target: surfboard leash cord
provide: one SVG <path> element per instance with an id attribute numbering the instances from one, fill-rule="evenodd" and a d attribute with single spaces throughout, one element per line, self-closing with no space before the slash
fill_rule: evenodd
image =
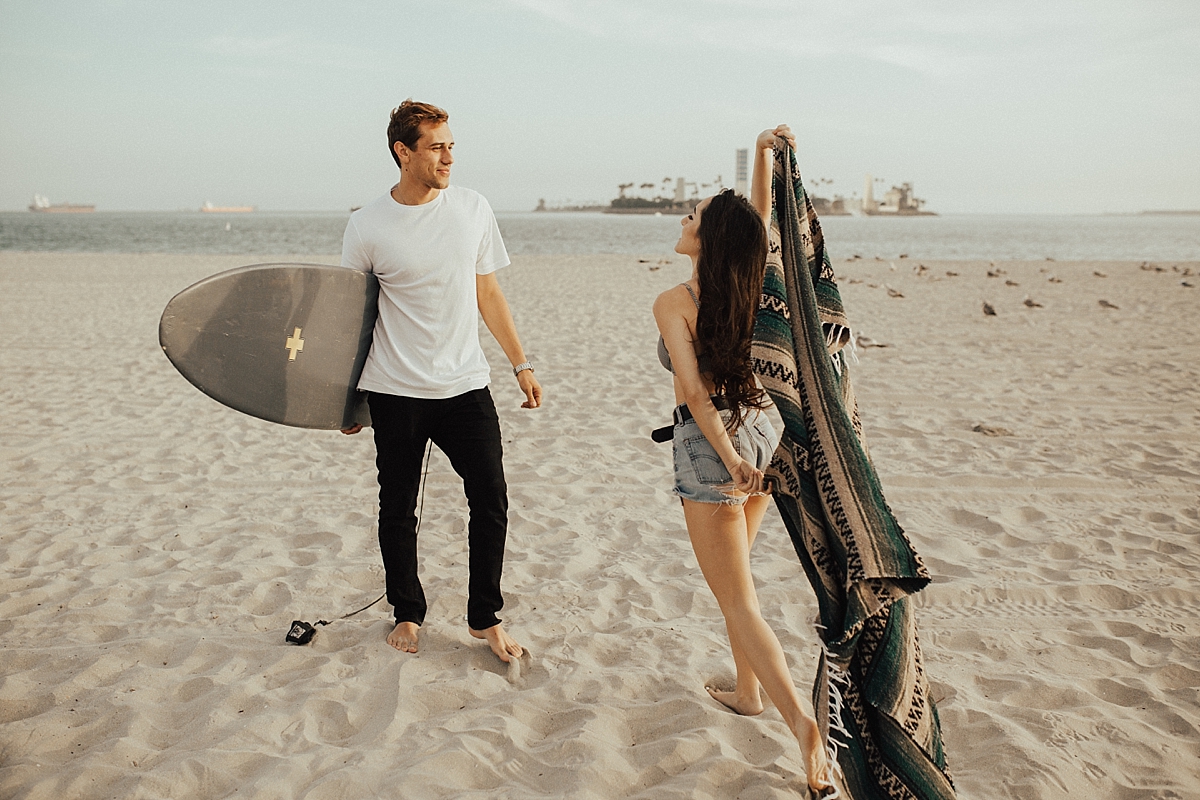
<path id="1" fill-rule="evenodd" d="M 298 645 L 304 645 L 311 641 L 316 632 L 316 626 L 329 626 L 331 621 L 319 620 L 313 625 L 301 620 L 294 620 L 285 638 L 285 642 Z M 414 533 L 418 534 L 423 520 L 423 508 L 425 488 L 427 480 L 429 462 L 432 446 L 432 439 L 427 444 L 419 490 L 419 496 L 416 529 Z M 332 621 L 338 621 L 350 618 L 374 606 L 386 597 L 386 591 L 366 606 L 337 618 Z"/>

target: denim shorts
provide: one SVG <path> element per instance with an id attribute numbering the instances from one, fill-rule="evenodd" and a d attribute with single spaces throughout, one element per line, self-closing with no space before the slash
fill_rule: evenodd
<path id="1" fill-rule="evenodd" d="M 695 502 L 734 505 L 744 504 L 749 495 L 730 495 L 725 493 L 735 491 L 730 473 L 694 419 L 675 423 L 673 430 L 673 450 L 675 481 L 674 493 L 682 499 Z M 733 444 L 741 456 L 759 469 L 765 469 L 770 462 L 779 438 L 765 413 L 750 408 L 745 420 L 732 437 Z M 721 411 L 722 420 L 728 421 L 732 412 Z"/>

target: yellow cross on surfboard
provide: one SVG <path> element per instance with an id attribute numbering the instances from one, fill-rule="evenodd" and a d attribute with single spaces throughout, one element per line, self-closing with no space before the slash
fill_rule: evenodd
<path id="1" fill-rule="evenodd" d="M 296 327 L 292 336 L 287 338 L 285 343 L 285 347 L 289 352 L 288 361 L 296 361 L 297 353 L 303 351 L 305 341 L 301 338 L 302 334 L 302 328 Z"/>

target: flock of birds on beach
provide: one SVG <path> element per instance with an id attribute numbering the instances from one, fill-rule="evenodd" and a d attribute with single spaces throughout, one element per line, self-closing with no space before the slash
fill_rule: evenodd
<path id="1" fill-rule="evenodd" d="M 1002 267 L 997 267 L 994 261 L 989 261 L 988 278 L 1005 278 L 1005 287 L 1020 287 L 1018 282 L 1006 277 L 1008 273 Z M 1194 288 L 1195 284 L 1187 279 L 1196 276 L 1191 267 L 1182 268 L 1173 264 L 1169 270 L 1181 276 L 1181 287 Z M 869 288 L 884 288 L 891 298 L 904 298 L 904 293 L 885 284 L 866 283 Z M 1168 268 L 1148 262 L 1142 262 L 1139 267 L 1143 271 L 1162 273 L 1168 272 Z M 986 316 L 997 316 L 998 312 L 990 302 L 982 301 L 982 313 Z M 1023 301 L 1024 306 L 1030 308 L 1041 308 L 1045 306 L 1027 294 Z M 930 268 L 919 262 L 912 272 L 919 276 L 928 275 Z M 1099 299 L 1098 304 L 1101 308 L 1119 310 L 1119 306 L 1105 299 Z M 1054 274 L 1049 274 L 1046 282 L 1059 284 L 1064 282 Z M 959 272 L 948 270 L 944 273 L 948 278 L 960 277 Z M 843 276 L 839 276 L 838 280 L 846 280 L 851 284 L 864 283 L 859 279 L 847 279 Z M 1093 270 L 1093 276 L 1099 278 L 1108 278 L 1107 274 L 1098 270 Z M 867 340 L 866 347 L 886 347 L 886 345 Z M 861 260 L 862 256 L 855 253 L 848 261 Z M 898 269 L 894 261 L 888 264 L 893 272 Z M 906 259 L 908 254 L 900 254 L 898 259 Z M 882 257 L 876 256 L 875 261 L 885 261 Z M 1056 260 L 1051 257 L 1046 257 L 1046 261 L 1051 262 Z M 1040 272 L 1044 274 L 1049 271 L 1043 268 Z"/>
<path id="2" fill-rule="evenodd" d="M 1179 275 L 1181 287 L 1193 288 L 1195 284 L 1188 278 L 1195 278 L 1191 267 L 1180 268 L 1177 264 L 1169 268 L 1143 261 L 1138 267 L 1143 271 L 1161 274 L 1172 273 Z M 972 431 L 990 437 L 1006 437 L 1015 435 L 1013 431 L 1000 426 L 981 423 L 973 426 Z M 1007 271 L 991 260 L 986 274 L 989 279 L 1003 279 L 1006 287 L 1019 287 L 1020 283 L 1008 277 Z M 888 344 L 876 341 L 858 333 L 855 337 L 855 345 L 860 348 L 887 348 Z M 903 298 L 904 294 L 886 284 L 866 283 L 869 288 L 884 288 L 891 298 Z M 983 316 L 998 316 L 995 306 L 985 300 L 981 303 Z M 1044 304 L 1026 294 L 1022 304 L 1028 308 L 1043 308 Z M 1064 281 L 1044 267 L 1041 272 L 1049 283 L 1060 284 Z M 912 270 L 918 277 L 930 274 L 930 268 L 919 262 Z M 1101 309 L 1119 310 L 1119 306 L 1102 297 L 1097 303 Z M 853 284 L 862 284 L 863 280 L 838 275 L 838 280 Z M 1103 279 L 1108 277 L 1107 273 L 1093 269 L 1093 278 Z M 961 273 L 951 270 L 945 270 L 946 278 L 958 278 Z M 895 261 L 889 261 L 891 271 L 898 271 Z M 847 261 L 861 260 L 861 256 L 855 255 Z M 899 259 L 907 258 L 906 254 L 900 254 Z M 1046 261 L 1053 262 L 1053 258 L 1047 256 Z M 886 260 L 877 256 L 876 261 Z"/>
<path id="3" fill-rule="evenodd" d="M 1005 278 L 1005 287 L 1019 287 L 1019 283 L 1007 277 L 1007 271 L 997 266 L 994 261 L 989 261 L 988 278 Z M 1196 277 L 1191 267 L 1181 269 L 1176 265 L 1172 265 L 1169 270 L 1181 276 L 1181 287 L 1194 288 L 1195 284 L 1186 279 Z M 879 342 L 859 334 L 855 339 L 855 345 L 864 348 L 887 348 L 888 344 Z M 866 283 L 871 289 L 884 288 L 890 298 L 905 298 L 902 292 L 886 284 Z M 1144 261 L 1138 266 L 1143 272 L 1168 273 L 1168 268 Z M 985 300 L 981 303 L 983 316 L 998 316 L 995 306 Z M 661 258 L 648 267 L 649 271 L 659 271 L 662 266 L 674 263 L 669 259 Z M 1022 303 L 1029 308 L 1044 308 L 1042 304 L 1027 294 Z M 912 272 L 921 277 L 926 276 L 931 269 L 919 262 Z M 1119 306 L 1105 299 L 1098 299 L 1098 305 L 1103 309 L 1119 310 Z M 839 276 L 837 280 L 860 285 L 864 280 Z M 1050 283 L 1063 283 L 1061 279 L 1051 273 L 1046 280 Z M 960 277 L 959 272 L 946 269 L 945 274 L 949 278 Z M 1095 269 L 1092 276 L 1099 278 L 1108 278 L 1107 274 Z M 853 254 L 847 261 L 863 260 L 861 254 Z M 894 261 L 889 261 L 892 272 L 898 269 Z M 650 259 L 638 259 L 639 263 L 650 264 Z M 908 259 L 908 254 L 899 254 L 898 259 Z M 885 261 L 881 256 L 875 256 L 875 261 Z M 1046 262 L 1055 262 L 1054 258 L 1046 257 Z"/>

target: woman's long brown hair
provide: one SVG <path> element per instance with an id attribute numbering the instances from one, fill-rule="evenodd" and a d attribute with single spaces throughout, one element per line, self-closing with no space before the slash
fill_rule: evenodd
<path id="1" fill-rule="evenodd" d="M 768 243 L 763 221 L 749 201 L 727 188 L 713 197 L 702 213 L 698 233 L 700 245 L 698 272 L 701 296 L 696 325 L 697 351 L 709 355 L 716 394 L 725 396 L 736 408 L 729 425 L 731 433 L 740 425 L 744 408 L 763 408 L 770 404 L 766 394 L 756 382 L 751 367 L 751 340 L 764 278 Z"/>

